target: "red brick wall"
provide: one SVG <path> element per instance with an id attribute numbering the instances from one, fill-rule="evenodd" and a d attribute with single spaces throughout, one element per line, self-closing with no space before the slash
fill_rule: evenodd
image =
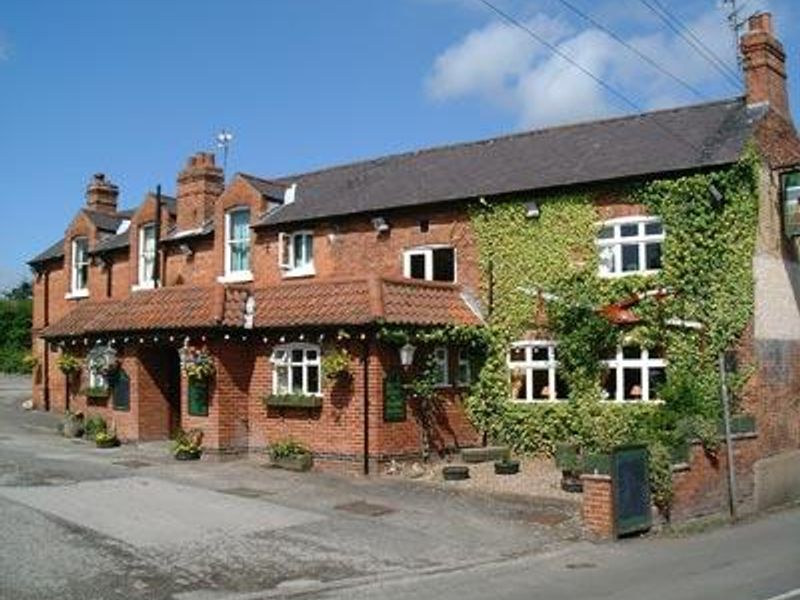
<path id="1" fill-rule="evenodd" d="M 612 481 L 610 476 L 604 475 L 593 475 L 587 474 L 580 477 L 583 485 L 582 508 L 582 516 L 584 528 L 590 535 L 602 538 L 614 538 L 614 507 Z"/>

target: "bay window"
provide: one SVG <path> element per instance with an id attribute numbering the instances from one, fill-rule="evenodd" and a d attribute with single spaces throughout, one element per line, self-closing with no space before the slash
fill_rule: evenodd
<path id="1" fill-rule="evenodd" d="M 318 345 L 304 344 L 289 344 L 276 347 L 272 352 L 271 361 L 273 365 L 273 393 L 278 395 L 287 394 L 310 395 L 321 395 L 320 350 Z"/>
<path id="2" fill-rule="evenodd" d="M 664 240 L 664 230 L 661 220 L 657 217 L 628 217 L 605 222 L 598 233 L 596 243 L 600 258 L 599 274 L 603 277 L 616 277 L 634 274 L 648 274 L 656 272 L 662 268 L 662 248 Z"/>

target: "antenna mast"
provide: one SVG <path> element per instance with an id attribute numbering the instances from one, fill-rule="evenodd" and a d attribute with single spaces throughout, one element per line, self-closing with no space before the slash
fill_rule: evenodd
<path id="1" fill-rule="evenodd" d="M 223 171 L 227 171 L 227 164 L 229 147 L 233 139 L 233 134 L 226 129 L 222 129 L 215 137 L 217 149 L 218 148 L 222 149 L 223 153 Z"/>
<path id="2" fill-rule="evenodd" d="M 745 24 L 745 19 L 740 15 L 750 0 L 745 0 L 742 4 L 737 6 L 737 0 L 722 0 L 722 6 L 728 9 L 727 18 L 733 37 L 734 47 L 734 51 L 736 56 L 738 69 L 741 75 L 743 68 L 743 58 L 741 54 L 739 42 L 740 33 Z"/>

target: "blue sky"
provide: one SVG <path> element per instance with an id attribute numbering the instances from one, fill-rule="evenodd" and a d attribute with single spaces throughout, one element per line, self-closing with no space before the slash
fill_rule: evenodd
<path id="1" fill-rule="evenodd" d="M 0 233 L 0 289 L 28 273 L 23 262 L 60 237 L 68 221 L 82 203 L 84 187 L 93 172 L 105 172 L 120 186 L 123 206 L 136 205 L 158 182 L 172 192 L 177 172 L 193 151 L 213 148 L 213 134 L 225 126 L 235 135 L 227 170 L 272 176 L 425 146 L 475 139 L 528 128 L 629 112 L 600 87 L 474 0 L 174 0 L 76 0 L 72 1 L 7 0 L 0 5 Z M 494 0 L 501 7 L 629 96 L 637 105 L 647 109 L 702 100 L 650 67 L 603 33 L 571 12 L 558 0 Z M 638 0 L 569 0 L 710 99 L 738 94 L 735 89 Z M 730 64 L 734 64 L 732 39 L 717 0 L 659 0 Z M 745 9 L 770 8 L 789 56 L 792 104 L 798 110 L 800 2 L 793 0 L 750 0 Z"/>

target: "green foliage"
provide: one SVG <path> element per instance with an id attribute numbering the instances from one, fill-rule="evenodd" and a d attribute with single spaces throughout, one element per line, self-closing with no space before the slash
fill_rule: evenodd
<path id="1" fill-rule="evenodd" d="M 63 351 L 57 360 L 57 366 L 62 373 L 68 376 L 77 374 L 81 369 L 81 360 L 77 357 L 68 352 Z"/>
<path id="2" fill-rule="evenodd" d="M 212 378 L 215 373 L 215 367 L 213 358 L 206 349 L 187 348 L 183 354 L 183 369 L 189 379 L 197 381 L 205 381 Z"/>
<path id="3" fill-rule="evenodd" d="M 0 301 L 0 372 L 15 373 L 26 373 L 31 371 L 34 365 L 26 363 L 25 358 L 31 348 L 31 336 L 32 302 L 28 299 L 8 299 Z M 6 293 L 7 298 L 11 297 Z"/>
<path id="4" fill-rule="evenodd" d="M 633 442 L 649 443 L 653 464 L 652 485 L 657 503 L 666 506 L 671 498 L 668 488 L 670 451 L 696 437 L 710 446 L 716 443 L 716 425 L 719 419 L 719 378 L 716 361 L 719 352 L 734 346 L 753 314 L 753 287 L 752 258 L 757 227 L 757 156 L 751 151 L 738 164 L 712 172 L 650 182 L 627 189 L 627 201 L 644 205 L 649 214 L 661 216 L 666 234 L 663 250 L 664 269 L 656 275 L 599 279 L 595 239 L 600 218 L 588 195 L 576 194 L 536 199 L 542 211 L 538 219 L 527 218 L 523 197 L 489 205 L 475 204 L 471 213 L 483 274 L 483 304 L 490 307 L 486 360 L 466 404 L 475 426 L 521 453 L 553 453 L 557 441 L 577 442 L 583 452 L 608 452 L 616 445 Z M 561 373 L 569 385 L 570 402 L 528 405 L 511 403 L 507 355 L 510 342 L 547 328 L 547 336 L 557 341 Z M 667 359 L 667 382 L 659 392 L 663 404 L 627 403 L 623 405 L 601 402 L 601 358 L 622 341 L 663 348 Z M 656 289 L 669 289 L 667 297 L 644 297 L 630 309 L 640 318 L 640 324 L 625 329 L 611 325 L 596 309 Z M 703 322 L 702 332 L 669 325 L 675 319 Z M 711 184 L 723 194 L 724 202 L 717 206 L 710 191 Z M 745 383 L 746 376 L 733 380 L 733 394 Z"/>
<path id="5" fill-rule="evenodd" d="M 99 431 L 92 435 L 90 435 L 87 428 L 86 436 L 91 438 L 95 440 L 98 445 L 110 445 L 115 444 L 118 440 L 116 433 L 103 430 Z"/>
<path id="6" fill-rule="evenodd" d="M 672 456 L 669 448 L 663 443 L 659 441 L 650 442 L 648 447 L 649 459 L 649 476 L 652 502 L 668 519 L 674 493 L 672 485 Z"/>
<path id="7" fill-rule="evenodd" d="M 181 454 L 199 454 L 202 450 L 203 431 L 196 429 L 192 429 L 187 432 L 182 430 L 178 432 L 172 446 L 172 451 L 174 455 Z"/>
<path id="8" fill-rule="evenodd" d="M 271 445 L 269 450 L 270 456 L 274 459 L 287 458 L 310 453 L 310 450 L 302 444 L 290 438 L 286 440 L 277 442 Z"/>
<path id="9" fill-rule="evenodd" d="M 343 348 L 334 348 L 323 353 L 321 360 L 322 370 L 326 379 L 333 381 L 340 379 L 347 378 L 352 375 L 350 368 L 351 362 L 351 357 L 348 351 Z"/>
<path id="10" fill-rule="evenodd" d="M 26 279 L 22 281 L 16 286 L 6 291 L 3 295 L 6 300 L 31 300 L 32 298 L 33 289 L 31 281 Z"/>
<path id="11" fill-rule="evenodd" d="M 84 426 L 86 438 L 95 439 L 97 434 L 107 431 L 107 424 L 101 415 L 92 415 L 85 420 Z"/>

